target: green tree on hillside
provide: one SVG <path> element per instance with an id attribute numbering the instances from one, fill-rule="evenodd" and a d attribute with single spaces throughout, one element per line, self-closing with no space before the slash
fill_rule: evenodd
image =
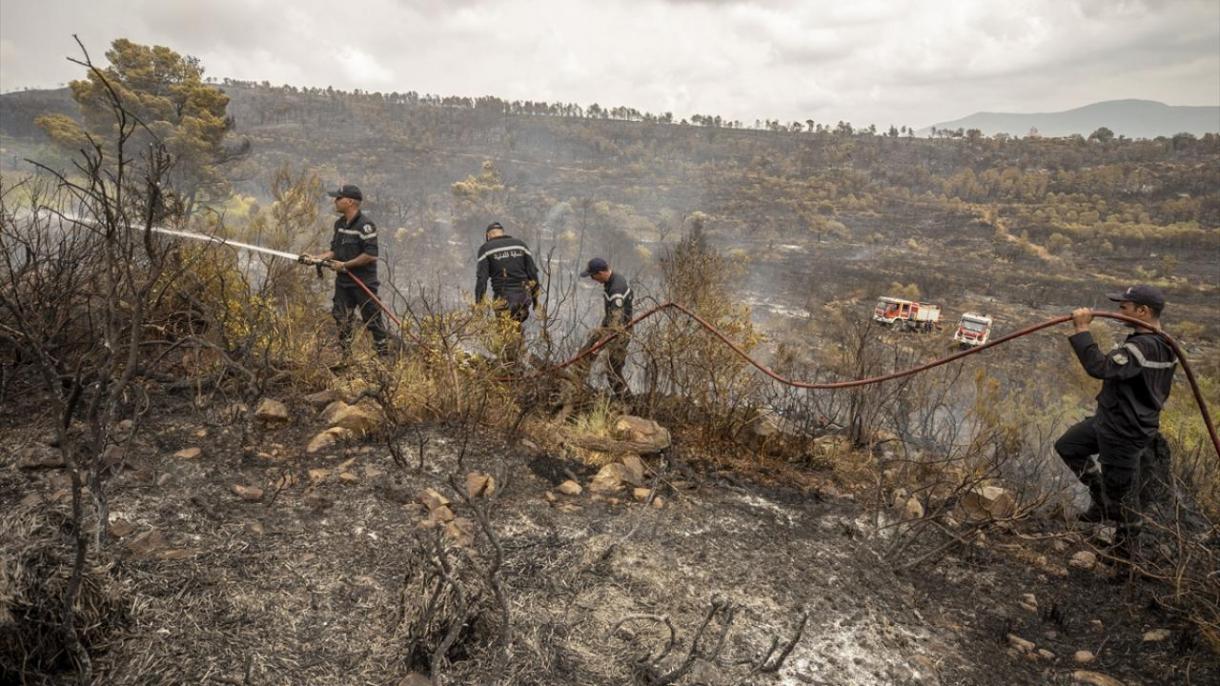
<path id="1" fill-rule="evenodd" d="M 69 83 L 73 98 L 80 108 L 84 127 L 64 115 L 43 115 L 37 122 L 56 142 L 78 149 L 92 141 L 117 140 L 117 136 L 129 137 L 128 144 L 155 137 L 161 141 L 175 162 L 169 180 L 189 213 L 200 200 L 220 197 L 229 189 L 219 166 L 247 152 L 248 143 L 232 148 L 226 147 L 226 137 L 235 122 L 225 113 L 230 99 L 221 89 L 203 82 L 204 71 L 197 58 L 181 55 L 167 47 L 142 45 L 121 38 L 115 40 L 105 55 L 111 66 L 89 68 L 84 79 Z M 115 99 L 132 119 L 122 133 L 111 106 Z"/>
<path id="2" fill-rule="evenodd" d="M 450 187 L 454 210 L 454 225 L 455 237 L 466 240 L 473 249 L 481 238 L 483 228 L 493 221 L 508 220 L 506 206 L 508 195 L 504 181 L 492 161 L 487 160 L 482 163 L 479 173 L 470 175 L 463 180 L 452 183 Z"/>
<path id="3" fill-rule="evenodd" d="M 1114 139 L 1115 136 L 1112 130 L 1104 126 L 1097 129 L 1089 135 L 1088 140 L 1106 143 Z"/>

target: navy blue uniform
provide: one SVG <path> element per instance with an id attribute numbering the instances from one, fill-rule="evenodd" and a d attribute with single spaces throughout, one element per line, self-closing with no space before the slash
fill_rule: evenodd
<path id="1" fill-rule="evenodd" d="M 349 224 L 342 215 L 336 220 L 330 247 L 335 260 L 347 262 L 362 254 L 367 254 L 377 258 L 378 253 L 377 228 L 371 220 L 362 213 L 358 213 Z M 358 278 L 371 288 L 378 286 L 376 262 L 350 270 L 351 274 Z M 352 278 L 346 273 L 337 273 L 336 278 L 336 286 L 357 287 Z"/>
<path id="2" fill-rule="evenodd" d="M 505 302 L 512 318 L 522 323 L 528 316 L 530 303 L 535 300 L 539 280 L 537 267 L 528 246 L 521 240 L 507 235 L 488 239 L 478 250 L 475 295 L 476 302 L 481 302 L 485 296 L 489 279 L 495 299 Z"/>
<path id="3" fill-rule="evenodd" d="M 1097 397 L 1098 407 L 1096 416 L 1100 429 L 1108 433 L 1142 443 L 1150 439 L 1159 430 L 1159 414 L 1170 393 L 1176 360 L 1172 350 L 1162 337 L 1152 332 L 1136 332 L 1129 335 L 1122 344 L 1107 355 L 1103 354 L 1088 331 L 1070 336 L 1069 341 L 1089 376 L 1103 380 L 1103 386 Z"/>
<path id="4" fill-rule="evenodd" d="M 1084 369 L 1090 376 L 1103 380 L 1095 414 L 1070 428 L 1055 444 L 1056 452 L 1090 489 L 1094 499 L 1111 519 L 1125 520 L 1120 507 L 1133 495 L 1138 477 L 1140 455 L 1151 445 L 1159 427 L 1159 414 L 1170 393 L 1176 359 L 1172 350 L 1162 337 L 1152 332 L 1136 332 L 1129 335 L 1122 344 L 1104 355 L 1088 331 L 1072 335 L 1069 340 Z"/>
<path id="5" fill-rule="evenodd" d="M 623 328 L 632 319 L 633 305 L 633 293 L 625 277 L 614 271 L 610 277 L 603 285 L 604 315 L 600 327 L 592 332 L 586 342 L 585 347 L 590 347 L 609 334 L 617 332 L 617 336 L 606 344 L 608 374 L 607 379 L 616 398 L 627 399 L 629 389 L 624 372 L 630 338 L 629 331 Z M 587 374 L 592 363 L 592 356 L 582 361 L 576 369 L 578 374 L 583 378 Z"/>
<path id="6" fill-rule="evenodd" d="M 357 285 L 352 276 L 360 279 L 375 295 L 379 284 L 377 276 L 376 261 L 349 270 L 350 274 L 339 271 L 336 275 L 332 314 L 337 322 L 340 342 L 345 352 L 349 349 L 352 335 L 351 314 L 357 310 L 373 337 L 375 346 L 380 354 L 387 352 L 387 333 L 384 326 L 380 309 L 364 290 Z M 345 262 L 364 254 L 376 257 L 378 253 L 377 229 L 374 223 L 360 212 L 349 222 L 342 216 L 336 220 L 330 247 L 335 260 Z"/>
<path id="7" fill-rule="evenodd" d="M 633 306 L 633 297 L 631 289 L 626 279 L 620 273 L 614 272 L 604 285 L 605 311 L 602 327 L 610 327 L 625 324 L 632 318 Z"/>

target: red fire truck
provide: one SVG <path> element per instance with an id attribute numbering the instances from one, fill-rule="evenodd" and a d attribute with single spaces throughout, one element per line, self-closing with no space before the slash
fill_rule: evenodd
<path id="1" fill-rule="evenodd" d="M 935 327 L 939 325 L 941 311 L 938 305 L 890 297 L 880 297 L 874 309 L 873 320 L 897 328 L 912 331 L 930 332 Z"/>
<path id="2" fill-rule="evenodd" d="M 953 338 L 962 347 L 974 347 L 986 344 L 988 342 L 993 320 L 989 315 L 983 315 L 967 312 L 961 315 L 958 326 Z"/>

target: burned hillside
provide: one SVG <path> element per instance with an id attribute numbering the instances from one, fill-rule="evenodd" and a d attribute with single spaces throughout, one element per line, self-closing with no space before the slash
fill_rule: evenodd
<path id="1" fill-rule="evenodd" d="M 799 388 L 776 377 L 830 384 L 907 370 L 958 350 L 948 326 L 964 311 L 988 312 L 999 335 L 1098 301 L 1118 284 L 1146 280 L 1169 294 L 1166 331 L 1183 342 L 1207 405 L 1219 405 L 1216 362 L 1217 139 L 1075 140 L 880 135 L 843 126 L 751 130 L 703 117 L 697 126 L 638 113 L 291 89 L 193 80 L 184 92 L 214 105 L 208 137 L 170 139 L 144 122 L 158 103 L 103 89 L 42 123 L 60 148 L 13 123 L 7 112 L 56 112 L 53 93 L 4 95 L 4 175 L 0 181 L 0 550 L 0 671 L 15 683 L 444 684 L 1207 684 L 1219 671 L 1220 462 L 1182 374 L 1162 414 L 1162 438 L 1138 484 L 1146 520 L 1138 557 L 1115 554 L 1115 527 L 1077 523 L 1085 492 L 1052 452 L 1056 436 L 1091 409 L 1098 384 L 1084 374 L 1059 329 L 1044 330 L 923 373 L 847 389 Z M 381 356 L 362 331 L 345 352 L 329 313 L 333 285 L 309 259 L 329 237 L 324 188 L 358 180 L 384 239 L 382 297 L 398 341 Z M 543 283 L 525 328 L 468 298 L 482 228 L 498 219 L 538 254 Z M 671 302 L 630 329 L 627 393 L 611 394 L 604 354 L 588 369 L 572 363 L 601 319 L 603 290 L 576 275 L 593 255 L 605 257 L 631 279 L 637 317 Z M 941 307 L 943 326 L 881 326 L 872 307 L 884 295 Z M 1092 333 L 1109 344 L 1120 330 L 1098 321 Z M 189 137 L 191 125 L 157 120 Z M 12 163 L 14 149 L 38 164 Z"/>

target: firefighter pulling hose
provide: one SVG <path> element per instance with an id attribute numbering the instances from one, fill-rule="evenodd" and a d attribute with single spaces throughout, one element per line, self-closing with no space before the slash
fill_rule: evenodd
<path id="1" fill-rule="evenodd" d="M 621 328 L 605 336 L 573 357 L 552 366 L 552 370 L 566 368 L 596 353 L 645 320 L 659 313 L 674 310 L 693 320 L 728 347 L 744 361 L 776 382 L 792 387 L 814 390 L 840 390 L 879 383 L 917 374 L 981 352 L 1048 328 L 1073 321 L 1073 315 L 1063 315 L 1034 324 L 979 345 L 912 368 L 880 376 L 836 382 L 812 382 L 790 379 L 781 375 L 754 359 L 714 326 L 692 311 L 675 302 L 664 302 L 626 322 Z M 1112 319 L 1149 330 L 1165 342 L 1172 351 L 1187 377 L 1199 412 L 1204 421 L 1216 455 L 1220 458 L 1220 439 L 1192 368 L 1179 344 L 1159 327 L 1151 328 L 1148 322 L 1121 312 L 1089 310 L 1090 317 Z M 302 264 L 327 267 L 337 271 L 333 258 L 294 254 L 215 237 L 154 227 L 152 231 L 161 234 L 239 248 L 292 260 Z M 403 334 L 418 342 L 419 338 L 402 327 L 401 321 L 360 277 L 349 272 L 352 283 L 363 291 L 373 305 L 398 325 Z M 533 374 L 541 374 L 548 370 L 537 370 Z"/>

